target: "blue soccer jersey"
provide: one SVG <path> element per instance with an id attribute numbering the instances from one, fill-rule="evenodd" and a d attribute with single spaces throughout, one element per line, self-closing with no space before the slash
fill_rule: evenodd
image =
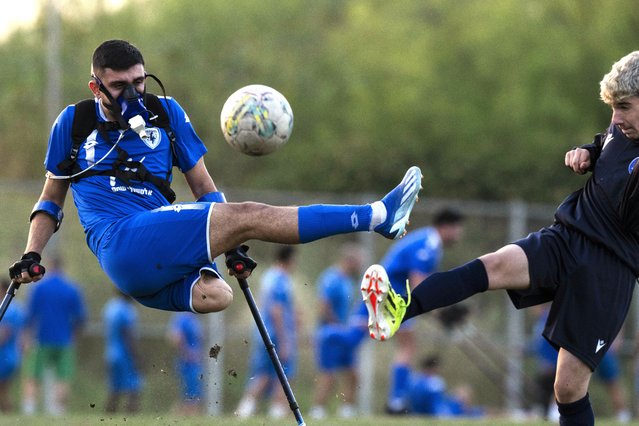
<path id="1" fill-rule="evenodd" d="M 331 311 L 335 321 L 340 324 L 347 324 L 354 298 L 353 299 L 355 284 L 353 279 L 337 267 L 330 267 L 322 273 L 318 281 L 318 287 L 319 299 L 330 306 Z M 326 323 L 325 319 L 320 319 L 320 324 Z"/>
<path id="2" fill-rule="evenodd" d="M 203 331 L 202 326 L 196 314 L 188 312 L 181 312 L 173 315 L 169 324 L 169 333 L 180 337 L 181 346 L 178 350 L 178 358 L 179 362 L 186 362 L 199 363 L 202 361 L 203 341 Z"/>
<path id="3" fill-rule="evenodd" d="M 278 353 L 286 373 L 292 377 L 296 371 L 297 349 L 297 331 L 294 308 L 293 284 L 290 275 L 280 267 L 270 267 L 264 273 L 260 281 L 261 287 L 259 294 L 259 304 L 264 323 L 274 344 L 278 349 Z M 275 375 L 270 358 L 262 342 L 262 338 L 256 329 L 253 339 L 253 352 L 251 362 L 251 369 L 253 374 L 260 374 Z M 286 326 L 286 338 L 277 335 L 272 310 L 275 306 L 281 309 L 283 320 Z M 289 355 L 283 358 L 283 352 Z M 282 347 L 286 343 L 286 348 Z"/>
<path id="4" fill-rule="evenodd" d="M 441 239 L 435 228 L 431 227 L 425 227 L 410 232 L 403 238 L 392 246 L 381 262 L 386 270 L 393 288 L 402 295 L 406 295 L 406 281 L 409 277 L 411 273 L 418 272 L 424 274 L 430 274 L 437 271 L 443 255 L 443 247 Z"/>
<path id="5" fill-rule="evenodd" d="M 105 360 L 109 362 L 115 362 L 123 360 L 133 363 L 133 359 L 134 355 L 130 346 L 129 339 L 137 334 L 137 329 L 138 315 L 136 310 L 133 305 L 119 296 L 108 301 L 103 310 L 103 316 L 105 339 Z"/>
<path id="6" fill-rule="evenodd" d="M 78 285 L 71 281 L 62 274 L 51 271 L 40 281 L 32 287 L 32 291 L 27 310 L 28 325 L 33 331 L 35 339 L 39 344 L 59 347 L 63 347 L 72 344 L 74 332 L 85 324 L 87 317 L 85 303 Z"/>
<path id="7" fill-rule="evenodd" d="M 201 377 L 203 373 L 203 330 L 200 322 L 196 314 L 188 312 L 181 312 L 173 315 L 169 324 L 169 332 L 173 335 L 179 336 L 180 346 L 178 349 L 176 364 L 176 369 L 179 374 L 182 387 L 182 399 L 185 401 L 196 401 L 202 398 L 202 381 Z"/>
<path id="8" fill-rule="evenodd" d="M 7 379 L 16 372 L 21 360 L 20 337 L 23 331 L 25 323 L 25 318 L 24 309 L 19 300 L 13 300 L 9 306 L 0 324 L 0 381 Z"/>
<path id="9" fill-rule="evenodd" d="M 104 231 L 116 220 L 136 212 L 149 210 L 170 204 L 152 183 L 138 181 L 127 183 L 110 176 L 91 176 L 74 181 L 71 186 L 74 201 L 90 248 L 96 255 Z M 133 131 L 125 131 L 117 146 L 129 154 L 129 160 L 142 162 L 150 173 L 160 178 L 170 178 L 170 172 L 173 164 L 170 140 L 163 129 L 155 127 L 147 127 L 147 137 L 142 139 Z M 174 148 L 176 165 L 183 172 L 189 171 L 206 152 L 206 148 L 195 132 L 186 113 L 174 99 L 160 97 L 161 104 L 169 103 L 167 109 L 172 129 L 176 136 L 176 143 Z M 63 110 L 54 123 L 50 135 L 45 164 L 46 170 L 57 176 L 64 176 L 66 173 L 58 168 L 59 163 L 69 158 L 72 146 L 72 125 L 75 112 L 75 105 L 70 105 Z M 110 140 L 106 142 L 98 131 L 94 130 L 81 145 L 78 153 L 77 164 L 83 169 L 110 170 L 120 151 L 116 148 L 109 152 L 121 134 L 118 130 L 108 132 Z M 99 122 L 107 121 L 96 99 L 96 112 Z"/>

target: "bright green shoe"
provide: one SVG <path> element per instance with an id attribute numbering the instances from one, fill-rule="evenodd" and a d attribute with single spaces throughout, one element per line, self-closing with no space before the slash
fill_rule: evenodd
<path id="1" fill-rule="evenodd" d="M 368 310 L 369 319 L 368 325 L 371 338 L 383 341 L 393 336 L 399 328 L 406 311 L 407 306 L 410 304 L 410 290 L 407 281 L 408 301 L 394 291 L 391 285 L 386 272 L 383 266 L 375 264 L 369 267 L 366 271 L 362 280 L 361 287 L 362 296 Z"/>

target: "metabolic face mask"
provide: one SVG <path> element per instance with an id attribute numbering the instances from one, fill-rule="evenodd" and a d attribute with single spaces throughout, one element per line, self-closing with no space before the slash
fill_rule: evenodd
<path id="1" fill-rule="evenodd" d="M 138 93 L 133 84 L 128 84 L 116 100 L 106 88 L 98 77 L 94 77 L 99 86 L 100 90 L 109 100 L 111 106 L 103 105 L 115 114 L 118 122 L 123 129 L 131 128 L 134 131 L 142 138 L 146 137 L 145 127 L 149 117 L 148 111 L 143 102 L 143 94 Z"/>
<path id="2" fill-rule="evenodd" d="M 138 115 L 139 115 L 146 121 L 148 121 L 149 115 L 147 110 L 143 102 L 143 95 L 137 92 L 134 85 L 127 85 L 120 96 L 115 100 L 120 106 L 122 115 L 127 121 Z"/>

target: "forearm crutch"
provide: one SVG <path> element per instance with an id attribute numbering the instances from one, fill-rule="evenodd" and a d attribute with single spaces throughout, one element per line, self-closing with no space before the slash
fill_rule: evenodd
<path id="1" fill-rule="evenodd" d="M 302 415 L 281 363 L 275 349 L 275 347 L 270 337 L 251 291 L 247 279 L 236 277 L 246 299 L 258 329 L 276 372 L 291 409 L 295 416 L 298 426 L 306 426 Z M 241 274 L 256 267 L 256 263 L 244 253 L 239 253 L 237 251 L 227 252 L 226 265 L 237 274 Z M 242 248 L 244 252 L 249 248 L 244 245 Z"/>
<path id="2" fill-rule="evenodd" d="M 8 288 L 0 306 L 0 320 L 1 322 L 6 312 L 11 301 L 15 295 L 15 291 L 19 288 L 20 284 L 14 280 L 12 280 Z"/>

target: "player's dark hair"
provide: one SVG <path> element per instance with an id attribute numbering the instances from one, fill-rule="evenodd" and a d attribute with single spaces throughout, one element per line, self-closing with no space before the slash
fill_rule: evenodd
<path id="1" fill-rule="evenodd" d="M 435 214 L 433 220 L 433 224 L 436 226 L 455 224 L 458 224 L 464 221 L 465 217 L 462 213 L 454 209 L 450 208 L 444 208 Z"/>
<path id="2" fill-rule="evenodd" d="M 279 262 L 287 262 L 291 260 L 295 253 L 295 249 L 293 246 L 285 245 L 286 246 L 281 246 L 277 251 L 275 255 L 275 260 Z"/>
<path id="3" fill-rule="evenodd" d="M 104 42 L 95 49 L 92 59 L 93 71 L 102 70 L 109 68 L 118 71 L 126 70 L 135 65 L 140 64 L 144 65 L 144 60 L 141 52 L 134 46 L 128 42 L 123 40 L 109 40 Z"/>

